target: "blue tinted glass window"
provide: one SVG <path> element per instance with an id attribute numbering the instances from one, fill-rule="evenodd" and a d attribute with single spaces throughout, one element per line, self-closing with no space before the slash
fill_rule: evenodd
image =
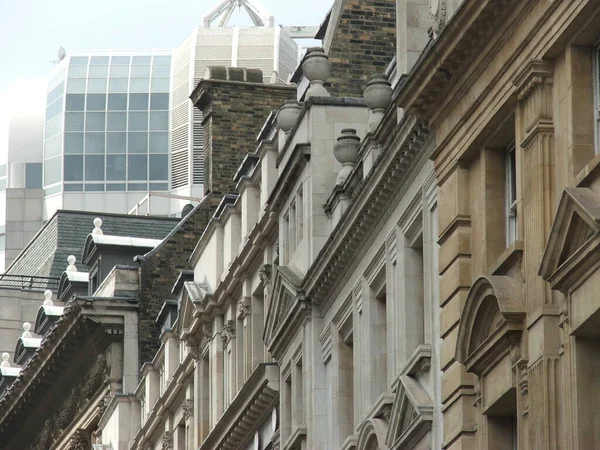
<path id="1" fill-rule="evenodd" d="M 107 127 L 108 131 L 126 131 L 127 121 L 127 112 L 109 112 L 107 119 Z"/>
<path id="2" fill-rule="evenodd" d="M 128 153 L 147 153 L 148 149 L 148 143 L 147 145 L 148 135 L 146 132 L 133 132 L 128 134 Z"/>
<path id="3" fill-rule="evenodd" d="M 110 78 L 125 78 L 129 76 L 129 72 L 130 70 L 129 66 L 123 65 L 118 65 L 116 66 L 114 65 L 110 67 Z"/>
<path id="4" fill-rule="evenodd" d="M 65 154 L 78 154 L 83 153 L 84 136 L 83 133 L 65 133 L 65 139 L 64 150 Z"/>
<path id="5" fill-rule="evenodd" d="M 164 155 L 149 155 L 149 180 L 164 180 L 168 179 L 168 158 L 166 154 Z"/>
<path id="6" fill-rule="evenodd" d="M 124 64 L 129 65 L 131 60 L 131 57 L 129 56 L 113 56 L 111 62 L 113 64 Z"/>
<path id="7" fill-rule="evenodd" d="M 90 60 L 90 65 L 94 64 L 99 65 L 107 65 L 109 62 L 110 57 L 108 56 L 92 56 Z"/>
<path id="8" fill-rule="evenodd" d="M 150 110 L 169 110 L 169 94 L 163 93 L 154 94 L 151 94 L 150 101 Z"/>
<path id="9" fill-rule="evenodd" d="M 152 76 L 157 77 L 165 77 L 170 76 L 170 66 L 160 66 L 154 65 L 152 69 Z"/>
<path id="10" fill-rule="evenodd" d="M 85 155 L 85 181 L 100 181 L 104 180 L 104 155 Z"/>
<path id="11" fill-rule="evenodd" d="M 164 77 L 166 78 L 154 78 L 152 79 L 151 88 L 151 92 L 168 92 L 170 87 L 170 82 L 168 77 Z"/>
<path id="12" fill-rule="evenodd" d="M 123 132 L 124 133 L 109 132 L 107 135 L 106 147 L 107 153 L 125 153 L 126 149 L 127 135 Z"/>
<path id="13" fill-rule="evenodd" d="M 106 94 L 88 94 L 87 97 L 86 111 L 106 111 Z"/>
<path id="14" fill-rule="evenodd" d="M 67 93 L 85 93 L 87 80 L 85 78 L 81 79 L 75 79 L 69 80 L 68 84 L 67 85 Z"/>
<path id="15" fill-rule="evenodd" d="M 97 66 L 90 66 L 89 71 L 89 75 L 87 75 L 91 78 L 106 78 L 108 75 L 108 66 L 101 66 L 95 65 Z"/>
<path id="16" fill-rule="evenodd" d="M 154 191 L 164 191 L 168 190 L 168 183 L 149 183 L 149 190 Z"/>
<path id="17" fill-rule="evenodd" d="M 149 83 L 150 79 L 148 78 L 131 78 L 130 81 L 130 91 L 133 92 L 148 92 L 149 90 Z"/>
<path id="18" fill-rule="evenodd" d="M 45 129 L 45 138 L 49 138 L 58 134 L 61 133 L 62 129 L 63 118 L 61 114 L 46 122 Z"/>
<path id="19" fill-rule="evenodd" d="M 147 183 L 128 183 L 127 188 L 128 191 L 147 191 Z"/>
<path id="20" fill-rule="evenodd" d="M 128 129 L 131 131 L 144 131 L 148 130 L 148 112 L 130 112 L 128 116 Z"/>
<path id="21" fill-rule="evenodd" d="M 75 156 L 74 155 L 64 156 L 65 164 L 65 181 L 83 181 L 83 155 L 79 155 Z"/>
<path id="22" fill-rule="evenodd" d="M 126 78 L 118 78 L 114 79 L 110 79 L 109 82 L 109 92 L 127 92 L 128 90 L 128 79 Z"/>
<path id="23" fill-rule="evenodd" d="M 171 56 L 154 56 L 154 63 L 155 65 L 160 64 L 165 64 L 169 65 L 171 62 Z"/>
<path id="24" fill-rule="evenodd" d="M 62 176 L 62 172 L 61 157 L 55 157 L 50 159 L 45 160 L 44 165 L 44 185 L 46 186 L 60 181 Z"/>
<path id="25" fill-rule="evenodd" d="M 106 179 L 119 181 L 120 180 L 126 180 L 126 155 L 106 155 Z"/>
<path id="26" fill-rule="evenodd" d="M 150 112 L 150 130 L 155 131 L 164 131 L 168 130 L 168 124 L 169 120 L 167 111 L 162 112 Z"/>
<path id="27" fill-rule="evenodd" d="M 150 66 L 137 66 L 135 65 L 131 67 L 131 76 L 134 77 L 146 77 L 150 75 Z"/>
<path id="28" fill-rule="evenodd" d="M 77 184 L 65 184 L 64 187 L 64 191 L 67 192 L 72 191 L 70 192 L 77 191 L 75 192 L 83 191 L 83 184 Z"/>
<path id="29" fill-rule="evenodd" d="M 137 155 L 128 155 L 128 180 L 147 180 L 147 155 Z"/>
<path id="30" fill-rule="evenodd" d="M 84 113 L 80 112 L 69 112 L 65 114 L 65 131 L 84 131 Z"/>
<path id="31" fill-rule="evenodd" d="M 88 192 L 97 192 L 104 191 L 104 184 L 102 183 L 86 183 L 85 186 L 85 191 Z"/>
<path id="32" fill-rule="evenodd" d="M 87 77 L 87 66 L 73 66 L 69 68 L 69 72 L 68 77 L 71 78 L 83 78 Z"/>
<path id="33" fill-rule="evenodd" d="M 108 94 L 108 110 L 119 110 L 123 111 L 127 110 L 127 94 Z"/>
<path id="34" fill-rule="evenodd" d="M 151 56 L 134 56 L 133 55 L 132 64 L 137 65 L 146 65 L 151 63 Z"/>
<path id="35" fill-rule="evenodd" d="M 65 106 L 66 111 L 83 111 L 85 103 L 85 95 L 81 94 L 67 94 L 66 97 L 66 108 Z"/>
<path id="36" fill-rule="evenodd" d="M 61 82 L 60 84 L 49 92 L 47 96 L 47 103 L 45 104 L 49 105 L 55 101 L 60 97 L 62 96 L 64 89 L 64 82 Z"/>
<path id="37" fill-rule="evenodd" d="M 46 120 L 48 120 L 54 117 L 62 112 L 62 107 L 63 105 L 62 98 L 59 98 L 59 99 L 46 108 Z"/>
<path id="38" fill-rule="evenodd" d="M 62 150 L 62 141 L 63 137 L 61 133 L 60 135 L 55 136 L 50 139 L 46 140 L 44 146 L 45 147 L 44 152 L 44 157 L 49 158 L 53 156 L 56 156 L 60 154 Z"/>
<path id="39" fill-rule="evenodd" d="M 168 153 L 168 132 L 151 132 L 149 139 L 149 149 L 150 153 Z"/>
<path id="40" fill-rule="evenodd" d="M 88 92 L 103 93 L 107 91 L 107 79 L 105 78 L 96 78 L 92 79 L 88 79 L 88 86 L 87 88 Z"/>
<path id="41" fill-rule="evenodd" d="M 107 183 L 106 186 L 106 190 L 109 191 L 125 191 L 126 189 L 126 184 L 124 183 L 110 183 L 112 184 Z"/>
<path id="42" fill-rule="evenodd" d="M 105 153 L 105 133 L 85 133 L 85 153 Z"/>
<path id="43" fill-rule="evenodd" d="M 135 94 L 129 94 L 129 110 L 148 110 L 149 94 L 142 94 L 139 93 Z"/>
<path id="44" fill-rule="evenodd" d="M 105 118 L 105 112 L 88 112 L 86 115 L 86 131 L 105 131 L 106 127 Z"/>
<path id="45" fill-rule="evenodd" d="M 42 163 L 26 163 L 25 184 L 26 189 L 42 189 L 42 171 L 43 167 Z"/>
<path id="46" fill-rule="evenodd" d="M 79 65 L 87 65 L 88 61 L 89 58 L 86 56 L 80 56 L 78 57 L 71 57 L 70 60 L 70 66 Z"/>

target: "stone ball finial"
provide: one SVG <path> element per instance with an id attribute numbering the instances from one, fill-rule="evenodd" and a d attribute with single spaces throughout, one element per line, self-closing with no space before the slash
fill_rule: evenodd
<path id="1" fill-rule="evenodd" d="M 5 352 L 3 353 L 2 354 L 2 362 L 0 363 L 0 367 L 10 367 L 9 359 L 10 357 L 9 353 Z"/>
<path id="2" fill-rule="evenodd" d="M 336 184 L 342 186 L 352 171 L 354 165 L 357 160 L 360 147 L 360 138 L 357 134 L 355 129 L 348 129 L 350 128 L 341 130 L 341 136 L 337 137 L 337 142 L 334 146 L 334 157 L 342 164 L 342 168 L 338 174 Z"/>
<path id="3" fill-rule="evenodd" d="M 24 322 L 23 325 L 23 329 L 22 338 L 31 338 L 32 336 L 31 332 L 30 334 L 31 324 L 28 322 Z"/>
<path id="4" fill-rule="evenodd" d="M 103 234 L 103 232 L 101 228 L 103 222 L 101 218 L 95 218 L 93 222 L 95 227 L 92 232 L 92 234 L 96 234 L 101 235 Z"/>
<path id="5" fill-rule="evenodd" d="M 293 128 L 299 118 L 300 114 L 302 108 L 298 102 L 294 100 L 286 100 L 284 104 L 280 109 L 277 116 L 277 124 L 281 130 L 287 133 Z"/>
<path id="6" fill-rule="evenodd" d="M 365 89 L 364 94 L 365 102 L 370 110 L 370 115 L 368 123 L 370 132 L 375 132 L 382 120 L 386 110 L 392 102 L 393 90 L 389 81 L 386 75 L 382 73 L 377 73 L 372 76 Z"/>
<path id="7" fill-rule="evenodd" d="M 45 301 L 44 299 L 43 305 L 46 306 L 53 306 L 52 295 L 52 291 L 50 290 L 45 290 L 44 293 Z"/>
<path id="8" fill-rule="evenodd" d="M 77 272 L 77 267 L 75 266 L 76 258 L 74 255 L 71 255 L 67 258 L 68 264 L 66 271 L 71 272 Z"/>
<path id="9" fill-rule="evenodd" d="M 324 84 L 330 76 L 331 70 L 331 64 L 323 48 L 318 47 L 308 49 L 308 52 L 302 64 L 303 74 L 310 82 L 310 86 L 306 93 L 306 97 L 328 97 L 330 96 L 329 92 L 325 89 Z"/>

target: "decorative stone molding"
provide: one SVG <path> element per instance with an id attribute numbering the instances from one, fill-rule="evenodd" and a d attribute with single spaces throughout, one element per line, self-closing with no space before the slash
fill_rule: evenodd
<path id="1" fill-rule="evenodd" d="M 200 347 L 201 347 L 200 340 L 193 336 L 190 335 L 186 337 L 185 342 L 189 352 L 194 360 L 199 360 L 200 358 L 200 352 L 201 354 Z"/>
<path id="2" fill-rule="evenodd" d="M 192 417 L 193 417 L 194 413 L 194 400 L 192 399 L 186 399 L 183 404 L 182 408 L 183 412 L 183 416 L 185 420 L 187 420 Z"/>
<path id="3" fill-rule="evenodd" d="M 329 92 L 325 89 L 324 84 L 329 77 L 331 70 L 331 64 L 323 48 L 317 47 L 308 49 L 308 52 L 302 64 L 302 67 L 304 75 L 310 82 L 310 86 L 306 93 L 306 98 L 313 97 L 328 97 L 330 96 Z"/>
<path id="4" fill-rule="evenodd" d="M 236 323 L 234 320 L 229 320 L 224 323 L 221 333 L 221 337 L 223 342 L 224 349 L 235 337 L 235 333 Z"/>
<path id="5" fill-rule="evenodd" d="M 249 297 L 245 297 L 239 301 L 238 304 L 238 318 L 241 320 L 245 319 L 245 318 L 251 314 L 251 298 Z"/>
<path id="6" fill-rule="evenodd" d="M 430 16 L 432 20 L 432 25 L 433 37 L 436 38 L 440 34 L 446 23 L 447 19 L 447 0 L 430 0 Z"/>
<path id="7" fill-rule="evenodd" d="M 208 323 L 203 323 L 201 328 L 203 336 L 207 338 L 208 339 L 212 339 L 213 335 L 213 329 L 212 324 L 207 322 Z"/>
<path id="8" fill-rule="evenodd" d="M 71 435 L 67 449 L 70 450 L 88 450 L 90 446 L 90 440 L 88 436 L 86 430 L 78 429 Z"/>
<path id="9" fill-rule="evenodd" d="M 161 450 L 169 450 L 173 448 L 173 432 L 171 431 L 165 431 L 164 436 L 163 434 L 162 441 Z"/>
<path id="10" fill-rule="evenodd" d="M 544 127 L 552 127 L 553 105 L 552 96 L 554 72 L 554 63 L 542 60 L 531 60 L 522 72 L 515 78 L 514 83 L 518 91 L 518 99 L 521 107 L 520 122 L 521 129 L 525 136 L 531 133 L 534 128 Z"/>
<path id="11" fill-rule="evenodd" d="M 272 269 L 272 265 L 270 264 L 264 264 L 261 268 L 259 272 L 259 277 L 263 286 L 270 284 L 271 280 Z M 278 244 L 276 248 L 278 252 Z"/>

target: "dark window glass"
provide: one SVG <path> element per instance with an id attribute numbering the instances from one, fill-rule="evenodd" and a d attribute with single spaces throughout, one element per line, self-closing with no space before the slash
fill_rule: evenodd
<path id="1" fill-rule="evenodd" d="M 122 132 L 107 132 L 107 138 L 106 145 L 107 153 L 126 153 L 126 141 L 127 137 L 126 133 Z"/>
<path id="2" fill-rule="evenodd" d="M 160 64 L 164 64 L 169 65 L 171 62 L 171 56 L 154 56 L 154 63 L 155 65 Z"/>
<path id="3" fill-rule="evenodd" d="M 70 60 L 70 66 L 77 65 L 87 65 L 88 61 L 89 58 L 86 56 L 80 56 L 78 57 L 71 57 Z"/>
<path id="4" fill-rule="evenodd" d="M 93 183 L 88 184 L 85 184 L 85 191 L 88 192 L 97 192 L 104 191 L 104 184 L 100 183 Z"/>
<path id="5" fill-rule="evenodd" d="M 106 180 L 126 180 L 126 155 L 106 155 Z"/>
<path id="6" fill-rule="evenodd" d="M 25 187 L 28 189 L 42 189 L 42 171 L 43 167 L 42 163 L 26 163 L 26 172 Z"/>
<path id="7" fill-rule="evenodd" d="M 84 136 L 83 133 L 65 133 L 65 137 L 64 152 L 66 154 L 79 154 L 83 153 Z"/>
<path id="8" fill-rule="evenodd" d="M 149 183 L 149 190 L 154 191 L 164 191 L 168 190 L 168 183 Z"/>
<path id="9" fill-rule="evenodd" d="M 85 160 L 85 181 L 99 181 L 104 180 L 104 155 L 86 155 Z"/>
<path id="10" fill-rule="evenodd" d="M 107 119 L 107 127 L 108 131 L 126 131 L 126 127 L 127 113 L 123 112 L 109 112 Z"/>
<path id="11" fill-rule="evenodd" d="M 148 146 L 147 142 L 148 138 L 148 134 L 145 132 L 133 132 L 128 134 L 128 153 L 148 153 Z"/>
<path id="12" fill-rule="evenodd" d="M 106 127 L 106 116 L 104 112 L 88 112 L 86 115 L 86 131 L 105 131 Z"/>
<path id="13" fill-rule="evenodd" d="M 156 93 L 151 95 L 150 100 L 150 110 L 169 110 L 169 94 L 163 93 Z"/>
<path id="14" fill-rule="evenodd" d="M 135 65 L 131 67 L 131 76 L 134 77 L 145 76 L 149 76 L 150 74 L 150 66 L 148 65 Z"/>
<path id="15" fill-rule="evenodd" d="M 161 111 L 159 112 L 150 112 L 150 130 L 155 131 L 164 131 L 168 130 L 168 111 Z"/>
<path id="16" fill-rule="evenodd" d="M 151 56 L 133 56 L 132 64 L 137 65 L 135 64 L 139 65 L 150 64 L 151 62 Z"/>
<path id="17" fill-rule="evenodd" d="M 128 183 L 127 188 L 128 191 L 147 191 L 147 183 Z"/>
<path id="18" fill-rule="evenodd" d="M 168 159 L 167 155 L 149 155 L 149 180 L 164 180 L 168 179 Z"/>
<path id="19" fill-rule="evenodd" d="M 127 94 L 108 94 L 108 110 L 127 110 Z"/>
<path id="20" fill-rule="evenodd" d="M 147 180 L 147 155 L 128 155 L 128 180 Z"/>
<path id="21" fill-rule="evenodd" d="M 83 184 L 65 184 L 64 186 L 64 190 L 65 192 L 74 191 L 83 191 Z"/>
<path id="22" fill-rule="evenodd" d="M 83 131 L 84 127 L 84 114 L 80 112 L 70 112 L 66 113 L 65 122 L 65 131 Z"/>
<path id="23" fill-rule="evenodd" d="M 148 130 L 148 112 L 130 112 L 128 119 L 128 127 L 130 131 L 144 131 Z"/>
<path id="24" fill-rule="evenodd" d="M 85 153 L 105 153 L 105 133 L 85 133 Z"/>
<path id="25" fill-rule="evenodd" d="M 113 56 L 112 59 L 111 63 L 114 64 L 124 64 L 129 65 L 130 63 L 131 57 L 129 56 Z"/>
<path id="26" fill-rule="evenodd" d="M 97 65 L 108 65 L 110 57 L 108 56 L 92 56 L 90 61 L 90 65 L 96 64 Z"/>
<path id="27" fill-rule="evenodd" d="M 64 157 L 65 163 L 65 181 L 83 181 L 83 155 L 76 156 L 72 155 Z"/>
<path id="28" fill-rule="evenodd" d="M 66 97 L 66 108 L 65 106 L 66 111 L 83 111 L 85 103 L 85 95 L 81 94 L 67 94 Z"/>
<path id="29" fill-rule="evenodd" d="M 123 183 L 113 183 L 111 184 L 107 183 L 106 186 L 106 190 L 109 191 L 125 191 L 126 189 L 126 185 Z"/>
<path id="30" fill-rule="evenodd" d="M 106 111 L 106 94 L 88 94 L 87 97 L 86 111 Z"/>
<path id="31" fill-rule="evenodd" d="M 149 149 L 149 153 L 168 153 L 168 132 L 150 132 Z"/>
<path id="32" fill-rule="evenodd" d="M 148 110 L 149 94 L 145 93 L 135 93 L 129 95 L 129 110 Z"/>

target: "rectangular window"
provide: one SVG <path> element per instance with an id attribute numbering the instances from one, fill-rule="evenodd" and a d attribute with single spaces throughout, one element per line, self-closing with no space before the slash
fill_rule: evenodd
<path id="1" fill-rule="evenodd" d="M 148 133 L 144 132 L 132 132 L 128 134 L 128 153 L 147 153 L 148 147 Z"/>
<path id="2" fill-rule="evenodd" d="M 90 66 L 89 71 L 89 75 L 87 75 L 91 78 L 104 78 L 108 76 L 108 66 L 94 65 L 96 66 Z"/>
<path id="3" fill-rule="evenodd" d="M 148 131 L 148 112 L 139 112 L 129 112 L 128 116 L 128 127 L 130 131 Z"/>
<path id="4" fill-rule="evenodd" d="M 105 131 L 106 127 L 106 120 L 104 112 L 88 112 L 86 115 L 86 131 Z"/>
<path id="5" fill-rule="evenodd" d="M 142 180 L 146 181 L 148 179 L 147 168 L 147 155 L 132 155 L 128 155 L 128 180 Z"/>
<path id="6" fill-rule="evenodd" d="M 42 189 L 42 163 L 26 163 L 26 170 L 25 185 L 26 189 Z"/>
<path id="7" fill-rule="evenodd" d="M 65 106 L 66 111 L 84 111 L 85 99 L 85 95 L 81 94 L 67 94 L 66 97 L 66 108 Z"/>
<path id="8" fill-rule="evenodd" d="M 87 96 L 86 111 L 106 111 L 106 94 L 88 94 Z"/>
<path id="9" fill-rule="evenodd" d="M 105 133 L 91 132 L 89 133 L 85 133 L 85 153 L 105 153 Z"/>
<path id="10" fill-rule="evenodd" d="M 89 79 L 88 82 L 88 92 L 101 93 L 103 93 L 107 91 L 107 78 L 98 78 L 94 79 Z"/>
<path id="11" fill-rule="evenodd" d="M 168 153 L 168 132 L 151 132 L 149 135 L 150 139 L 149 148 L 150 153 Z"/>
<path id="12" fill-rule="evenodd" d="M 104 155 L 85 155 L 85 181 L 101 181 L 105 179 L 104 174 Z M 88 190 L 87 187 L 86 185 L 86 190 Z"/>
<path id="13" fill-rule="evenodd" d="M 127 116 L 125 112 L 109 112 L 107 119 L 107 131 L 126 131 L 127 120 Z"/>
<path id="14" fill-rule="evenodd" d="M 127 78 L 129 75 L 129 69 L 130 71 L 129 65 L 112 65 L 110 68 L 110 75 L 109 73 L 110 78 Z"/>
<path id="15" fill-rule="evenodd" d="M 170 88 L 170 78 L 166 77 L 162 77 L 160 78 L 154 78 L 152 79 L 151 88 L 151 92 L 168 92 Z"/>
<path id="16" fill-rule="evenodd" d="M 109 191 L 126 191 L 126 185 L 123 183 L 113 183 L 111 184 L 107 183 L 106 186 L 106 190 Z"/>
<path id="17" fill-rule="evenodd" d="M 65 176 L 65 181 L 83 181 L 83 156 L 77 155 L 70 155 L 64 157 Z"/>
<path id="18" fill-rule="evenodd" d="M 150 66 L 146 65 L 133 65 L 131 69 L 131 76 L 134 77 L 146 77 L 150 75 Z"/>
<path id="19" fill-rule="evenodd" d="M 86 89 L 87 81 L 84 77 L 84 79 L 73 79 L 69 80 L 67 87 L 67 93 L 70 94 L 81 94 L 85 93 Z"/>
<path id="20" fill-rule="evenodd" d="M 127 94 L 108 94 L 108 111 L 123 111 L 127 110 Z"/>
<path id="21" fill-rule="evenodd" d="M 169 94 L 161 93 L 156 94 L 151 94 L 150 101 L 150 110 L 169 110 Z"/>
<path id="22" fill-rule="evenodd" d="M 148 111 L 149 94 L 145 93 L 135 93 L 129 95 L 129 110 L 136 111 L 134 110 Z"/>
<path id="23" fill-rule="evenodd" d="M 107 153 L 125 153 L 126 151 L 127 134 L 123 132 L 108 132 L 107 135 L 106 147 Z"/>
<path id="24" fill-rule="evenodd" d="M 80 112 L 70 112 L 65 114 L 65 131 L 84 131 L 84 114 Z"/>
<path id="25" fill-rule="evenodd" d="M 106 180 L 115 180 L 122 181 L 126 180 L 126 155 L 106 155 Z"/>
<path id="26" fill-rule="evenodd" d="M 149 155 L 149 180 L 164 180 L 168 179 L 168 157 L 165 153 L 165 155 Z"/>
<path id="27" fill-rule="evenodd" d="M 58 135 L 52 138 L 45 141 L 44 156 L 46 159 L 60 154 L 62 150 L 62 135 Z M 83 149 L 83 143 L 82 146 Z"/>
<path id="28" fill-rule="evenodd" d="M 65 139 L 64 150 L 65 154 L 79 154 L 83 153 L 84 133 L 65 133 Z"/>
<path id="29" fill-rule="evenodd" d="M 505 174 L 506 178 L 505 191 L 506 200 L 505 201 L 506 208 L 505 212 L 506 226 L 506 244 L 508 248 L 517 238 L 517 194 L 516 185 L 517 181 L 516 176 L 516 152 L 514 144 L 508 148 L 506 153 Z"/>
<path id="30" fill-rule="evenodd" d="M 113 56 L 111 62 L 113 64 L 123 64 L 128 65 L 130 64 L 131 58 L 130 56 Z"/>
<path id="31" fill-rule="evenodd" d="M 128 90 L 128 79 L 126 78 L 114 78 L 116 79 L 111 79 L 109 80 L 109 84 L 108 91 L 112 93 L 119 92 L 127 92 Z"/>
<path id="32" fill-rule="evenodd" d="M 60 157 L 54 157 L 45 161 L 44 166 L 44 185 L 47 186 L 61 181 L 62 175 L 62 162 Z"/>

